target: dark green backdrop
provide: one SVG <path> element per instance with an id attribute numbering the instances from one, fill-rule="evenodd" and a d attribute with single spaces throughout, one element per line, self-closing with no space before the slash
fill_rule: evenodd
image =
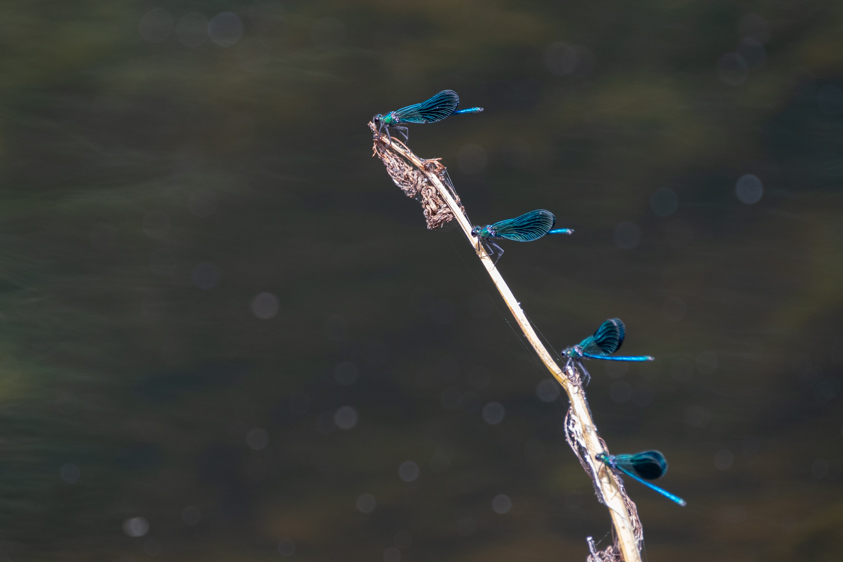
<path id="1" fill-rule="evenodd" d="M 654 364 L 628 367 L 589 363 L 594 379 L 588 389 L 595 420 L 614 454 L 658 447 L 672 464 L 662 485 L 689 501 L 682 509 L 633 482 L 627 483 L 644 523 L 647 561 L 838 560 L 843 546 L 841 351 L 843 292 L 843 10 L 838 2 L 432 0 L 69 2 L 3 1 L 0 25 L 0 560 L 288 560 L 292 562 L 585 560 L 588 534 L 608 545 L 609 519 L 560 432 L 566 404 L 541 382 L 548 377 L 522 343 L 460 231 L 427 232 L 418 205 L 401 194 L 372 155 L 368 118 L 451 88 L 486 112 L 411 128 L 411 146 L 421 157 L 443 157 L 471 218 L 482 225 L 538 208 L 551 209 L 575 235 L 507 246 L 499 267 L 533 322 L 556 350 L 581 340 L 607 318 L 620 316 L 628 327 L 624 353 L 655 355 Z"/>

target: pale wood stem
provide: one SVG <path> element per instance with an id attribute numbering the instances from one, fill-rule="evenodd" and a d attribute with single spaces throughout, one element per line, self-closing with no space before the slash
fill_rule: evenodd
<path id="1" fill-rule="evenodd" d="M 426 161 L 419 158 L 402 143 L 390 142 L 385 138 L 379 141 L 389 145 L 389 149 L 403 157 L 422 173 L 446 203 L 483 264 L 518 325 L 546 368 L 567 393 L 571 406 L 569 415 L 572 425 L 581 436 L 589 458 L 582 460 L 591 465 L 593 480 L 610 512 L 623 558 L 627 562 L 641 562 L 634 526 L 622 493 L 614 474 L 594 458 L 604 451 L 581 385 L 579 374 L 572 365 L 563 370 L 548 352 L 521 308 L 519 303 L 496 267 L 490 256 L 471 233 L 472 226 L 461 207 L 435 173 L 430 171 Z"/>

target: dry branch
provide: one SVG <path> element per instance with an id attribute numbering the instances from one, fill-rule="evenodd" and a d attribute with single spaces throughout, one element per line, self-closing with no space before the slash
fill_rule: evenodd
<path id="1" fill-rule="evenodd" d="M 594 484 L 596 496 L 609 510 L 615 528 L 615 543 L 604 550 L 596 552 L 590 540 L 588 562 L 640 562 L 640 550 L 643 540 L 642 529 L 635 505 L 627 496 L 620 480 L 595 457 L 600 453 L 608 451 L 593 422 L 581 382 L 583 377 L 573 362 L 563 370 L 555 361 L 539 339 L 515 297 L 495 266 L 490 256 L 471 234 L 471 226 L 444 166 L 436 159 L 427 160 L 417 157 L 404 143 L 378 135 L 375 125 L 370 122 L 369 126 L 374 134 L 374 155 L 380 158 L 395 183 L 408 195 L 421 203 L 429 229 L 438 228 L 455 218 L 483 264 L 523 333 L 543 363 L 568 395 L 570 406 L 565 422 L 566 439 Z"/>

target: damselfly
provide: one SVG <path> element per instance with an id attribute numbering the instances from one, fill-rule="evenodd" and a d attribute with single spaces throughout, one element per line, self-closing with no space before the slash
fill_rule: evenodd
<path id="1" fill-rule="evenodd" d="M 440 121 L 454 114 L 483 112 L 483 108 L 477 107 L 461 110 L 457 110 L 459 99 L 457 93 L 452 90 L 443 90 L 426 101 L 401 108 L 383 115 L 379 114 L 373 117 L 373 122 L 378 127 L 379 135 L 385 131 L 390 140 L 389 127 L 393 128 L 398 131 L 408 140 L 407 127 L 401 125 L 405 123 L 432 123 Z"/>
<path id="2" fill-rule="evenodd" d="M 476 226 L 472 228 L 471 234 L 478 238 L 479 242 L 485 245 L 488 253 L 496 256 L 495 265 L 505 251 L 493 240 L 498 239 L 504 239 L 522 242 L 534 241 L 548 234 L 573 234 L 573 229 L 553 229 L 556 219 L 552 212 L 542 209 L 538 209 L 524 214 L 515 218 L 503 220 L 484 227 Z"/>
<path id="3" fill-rule="evenodd" d="M 595 359 L 616 361 L 639 362 L 655 360 L 652 356 L 612 356 L 621 346 L 624 340 L 625 332 L 625 327 L 621 319 L 615 318 L 605 321 L 592 336 L 585 339 L 578 344 L 564 349 L 561 353 L 568 358 L 566 366 L 575 361 L 586 376 L 589 381 L 591 376 L 582 364 L 582 359 Z"/>
<path id="4" fill-rule="evenodd" d="M 610 455 L 604 452 L 597 455 L 596 458 L 615 471 L 620 471 L 682 506 L 686 505 L 685 500 L 665 490 L 646 481 L 660 478 L 667 472 L 668 464 L 663 454 L 655 450 L 650 450 L 631 455 Z"/>

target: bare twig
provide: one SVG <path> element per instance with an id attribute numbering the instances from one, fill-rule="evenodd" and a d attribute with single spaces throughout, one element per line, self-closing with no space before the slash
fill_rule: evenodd
<path id="1" fill-rule="evenodd" d="M 455 219 L 468 239 L 525 336 L 551 374 L 562 386 L 570 399 L 570 408 L 565 421 L 566 438 L 593 482 L 598 500 L 608 507 L 615 529 L 615 544 L 600 552 L 593 551 L 589 558 L 593 562 L 640 562 L 640 547 L 643 540 L 642 530 L 635 505 L 627 496 L 618 478 L 595 457 L 600 453 L 608 451 L 593 422 L 581 382 L 582 377 L 574 364 L 568 364 L 564 370 L 556 363 L 535 332 L 515 297 L 493 263 L 492 258 L 470 233 L 472 228 L 444 167 L 437 159 L 427 160 L 419 158 L 404 143 L 378 135 L 374 123 L 368 124 L 374 135 L 374 154 L 381 159 L 394 182 L 409 196 L 418 199 L 422 206 L 429 229 L 437 228 Z"/>

